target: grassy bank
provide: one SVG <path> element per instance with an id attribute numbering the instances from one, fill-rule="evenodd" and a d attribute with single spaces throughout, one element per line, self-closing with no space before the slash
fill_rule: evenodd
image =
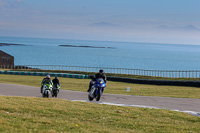
<path id="1" fill-rule="evenodd" d="M 91 103 L 75 102 L 64 100 L 57 99 L 35 98 L 14 97 L 10 97 L 0 96 L 0 132 L 20 132 L 24 133 L 31 132 L 48 132 L 52 133 L 61 132 L 87 132 L 85 133 L 96 132 L 112 133 L 123 132 L 139 133 L 150 132 L 158 132 L 189 133 L 198 133 L 200 130 L 200 117 L 197 117 L 183 113 L 173 111 L 141 108 L 127 107 L 122 107 L 107 105 L 103 105 Z"/>
<path id="2" fill-rule="evenodd" d="M 200 88 L 194 87 L 190 87 L 170 86 L 166 86 L 150 85 L 136 84 L 128 83 L 114 82 L 108 81 L 106 89 L 104 93 L 117 94 L 133 95 L 148 96 L 170 97 L 187 98 L 195 98 L 199 99 L 200 97 Z M 40 76 L 31 76 L 13 75 L 0 75 L 0 83 L 4 83 L 17 84 L 32 86 L 40 87 L 41 82 L 44 77 Z M 64 78 L 59 78 L 62 86 L 62 89 L 72 90 L 79 91 L 86 91 L 88 88 L 88 86 L 90 79 L 82 79 Z M 130 87 L 130 92 L 127 92 L 125 88 Z"/>

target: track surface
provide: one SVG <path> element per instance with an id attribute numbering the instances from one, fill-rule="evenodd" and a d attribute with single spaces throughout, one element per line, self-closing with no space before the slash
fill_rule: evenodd
<path id="1" fill-rule="evenodd" d="M 164 109 L 175 110 L 192 114 L 198 116 L 200 116 L 200 99 L 177 98 L 159 97 L 144 96 L 124 95 L 110 94 L 106 94 L 104 93 L 101 98 L 99 103 L 104 104 L 108 104 L 124 106 L 131 106 L 140 107 L 155 108 Z M 9 96 L 15 96 L 36 97 L 42 97 L 42 94 L 40 93 L 40 89 L 39 87 L 35 87 L 20 85 L 8 84 L 0 83 L 0 95 Z M 86 92 L 74 91 L 64 90 L 60 90 L 60 93 L 59 93 L 57 98 L 62 99 L 80 101 L 84 101 L 89 102 L 88 99 L 88 93 Z"/>

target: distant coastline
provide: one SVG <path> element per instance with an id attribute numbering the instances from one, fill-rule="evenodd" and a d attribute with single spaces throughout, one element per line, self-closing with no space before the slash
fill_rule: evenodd
<path id="1" fill-rule="evenodd" d="M 6 43 L 0 43 L 0 46 L 29 46 L 31 45 L 18 44 Z"/>
<path id="2" fill-rule="evenodd" d="M 77 47 L 90 48 L 105 48 L 114 49 L 114 47 L 100 47 L 94 46 L 90 46 L 80 45 L 82 46 L 74 45 L 59 45 L 57 46 L 68 47 Z"/>

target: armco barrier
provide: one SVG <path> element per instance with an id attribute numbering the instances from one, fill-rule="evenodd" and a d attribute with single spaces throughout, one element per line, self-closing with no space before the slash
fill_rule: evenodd
<path id="1" fill-rule="evenodd" d="M 108 75 L 107 80 L 111 81 L 124 82 L 130 83 L 145 84 L 159 85 L 163 85 L 178 86 L 185 86 L 196 87 L 200 87 L 200 81 L 184 81 L 168 80 L 157 80 L 141 79 L 133 79 L 127 78 L 113 77 L 109 77 Z M 90 77 L 91 79 L 91 76 Z"/>
<path id="2" fill-rule="evenodd" d="M 76 74 L 62 73 L 55 73 L 41 72 L 35 72 L 21 71 L 0 71 L 0 74 L 4 74 L 15 75 L 22 75 L 37 76 L 44 76 L 49 75 L 54 77 L 55 76 L 61 77 L 72 78 L 87 79 L 88 77 L 88 75 Z"/>
<path id="3" fill-rule="evenodd" d="M 22 69 L 47 70 L 61 70 L 66 71 L 85 72 L 93 72 L 95 73 L 102 69 L 106 72 L 104 73 L 119 74 L 133 75 L 144 76 L 160 77 L 175 78 L 200 78 L 200 70 L 147 70 L 141 69 L 123 68 L 115 68 L 101 67 L 97 67 L 79 66 L 73 66 L 55 65 L 19 65 L 14 67 L 14 69 Z M 0 65 L 0 69 L 1 68 L 5 69 L 10 67 L 12 68 L 13 66 L 8 66 Z"/>
<path id="4" fill-rule="evenodd" d="M 131 83 L 144 84 L 161 85 L 181 86 L 187 86 L 196 87 L 200 87 L 200 81 L 185 81 L 167 80 L 158 80 L 140 79 L 134 79 L 126 78 L 116 77 L 112 77 L 108 76 L 107 79 L 110 81 L 124 82 Z M 53 73 L 41 72 L 37 72 L 19 71 L 0 71 L 0 74 L 18 75 L 22 75 L 37 76 L 43 76 L 50 75 L 54 77 L 54 76 L 70 78 L 76 78 L 83 79 L 92 78 L 93 75 L 88 76 L 88 75 L 77 74 L 61 73 Z"/>

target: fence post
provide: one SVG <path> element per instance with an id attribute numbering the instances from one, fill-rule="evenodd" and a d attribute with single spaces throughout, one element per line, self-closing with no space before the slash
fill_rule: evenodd
<path id="1" fill-rule="evenodd" d="M 166 73 L 167 72 L 163 71 L 163 77 L 166 77 Z"/>
<path id="2" fill-rule="evenodd" d="M 197 70 L 196 72 L 196 79 L 197 77 Z"/>

